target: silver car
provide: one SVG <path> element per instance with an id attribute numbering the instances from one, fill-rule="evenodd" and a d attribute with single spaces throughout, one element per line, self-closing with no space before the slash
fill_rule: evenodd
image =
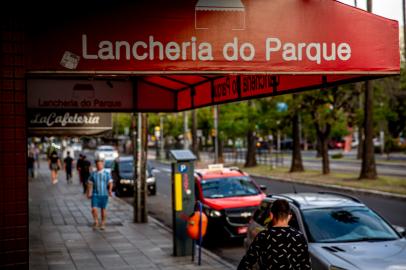
<path id="1" fill-rule="evenodd" d="M 292 211 L 292 218 L 289 225 L 302 231 L 309 242 L 309 250 L 312 261 L 312 270 L 353 270 L 357 269 L 374 270 L 406 270 L 406 240 L 403 233 L 394 229 L 389 223 L 357 199 L 345 195 L 334 193 L 297 193 L 295 194 L 270 195 L 263 200 L 259 208 L 254 214 L 248 228 L 247 236 L 244 241 L 244 245 L 247 249 L 259 231 L 264 229 L 269 221 L 269 212 L 273 201 L 277 199 L 286 199 L 290 203 Z"/>

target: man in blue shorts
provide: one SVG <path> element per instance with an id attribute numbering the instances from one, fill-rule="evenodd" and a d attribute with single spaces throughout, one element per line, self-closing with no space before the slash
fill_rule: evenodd
<path id="1" fill-rule="evenodd" d="M 97 171 L 92 172 L 88 180 L 88 192 L 87 196 L 92 199 L 91 200 L 92 213 L 94 221 L 93 228 L 95 229 L 99 226 L 98 213 L 97 208 L 101 208 L 101 222 L 100 229 L 103 230 L 105 229 L 106 219 L 106 210 L 109 196 L 112 196 L 113 181 L 109 172 L 104 169 L 104 158 L 100 156 L 96 158 L 95 162 Z"/>

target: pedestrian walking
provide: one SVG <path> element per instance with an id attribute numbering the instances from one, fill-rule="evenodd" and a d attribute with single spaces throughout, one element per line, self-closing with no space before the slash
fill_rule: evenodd
<path id="1" fill-rule="evenodd" d="M 35 175 L 34 176 L 35 159 L 33 154 L 31 151 L 28 153 L 27 162 L 28 175 L 30 179 L 33 179 Z"/>
<path id="2" fill-rule="evenodd" d="M 81 153 L 80 152 L 79 157 L 76 163 L 76 167 L 78 174 L 80 183 L 83 183 L 83 180 L 81 176 L 81 169 L 83 161 L 83 154 Z"/>
<path id="3" fill-rule="evenodd" d="M 80 173 L 80 177 L 83 188 L 83 192 L 85 195 L 87 188 L 87 184 L 90 174 L 91 163 L 87 160 L 86 155 L 82 155 L 82 160 L 81 160 L 79 169 Z"/>
<path id="4" fill-rule="evenodd" d="M 311 269 L 311 264 L 306 240 L 303 234 L 299 231 L 293 228 L 289 227 L 288 223 L 292 217 L 289 203 L 285 200 L 279 199 L 272 203 L 270 217 L 272 224 L 272 226 L 259 233 L 251 244 L 246 254 L 238 265 L 238 270 L 252 269 L 257 262 L 259 265 L 259 269 L 287 269 L 298 270 Z"/>
<path id="5" fill-rule="evenodd" d="M 39 147 L 35 145 L 34 150 L 34 159 L 37 166 L 37 169 L 40 169 L 40 161 L 39 163 L 40 156 L 40 152 Z"/>
<path id="6" fill-rule="evenodd" d="M 68 184 L 72 183 L 72 168 L 73 160 L 70 156 L 70 152 L 68 151 L 67 150 L 67 155 L 65 159 L 64 160 L 64 169 L 66 173 L 66 179 Z"/>
<path id="7" fill-rule="evenodd" d="M 59 171 L 61 167 L 61 163 L 58 155 L 56 151 L 55 150 L 51 152 L 51 153 L 48 160 L 49 164 L 49 167 L 51 171 L 51 178 L 52 184 L 56 184 L 58 181 L 58 171 Z"/>
<path id="8" fill-rule="evenodd" d="M 93 228 L 95 229 L 99 226 L 98 213 L 97 207 L 101 209 L 101 222 L 100 229 L 103 230 L 105 229 L 106 221 L 106 210 L 109 196 L 112 196 L 112 187 L 113 181 L 109 172 L 104 169 L 104 159 L 101 157 L 96 157 L 96 171 L 92 172 L 89 178 L 88 183 L 88 189 L 87 194 L 88 198 L 91 198 L 91 204 L 93 219 L 94 219 Z"/>

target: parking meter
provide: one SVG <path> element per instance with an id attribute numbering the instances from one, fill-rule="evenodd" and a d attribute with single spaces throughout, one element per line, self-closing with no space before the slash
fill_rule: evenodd
<path id="1" fill-rule="evenodd" d="M 193 245 L 193 241 L 187 235 L 187 221 L 189 216 L 194 212 L 195 200 L 194 162 L 197 157 L 189 150 L 171 150 L 170 153 L 172 160 L 172 195 L 173 229 L 173 256 L 185 256 L 192 255 Z"/>

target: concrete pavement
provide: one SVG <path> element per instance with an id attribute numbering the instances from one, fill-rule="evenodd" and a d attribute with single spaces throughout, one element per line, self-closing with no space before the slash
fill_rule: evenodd
<path id="1" fill-rule="evenodd" d="M 202 267 L 191 261 L 191 257 L 172 257 L 172 234 L 152 217 L 148 224 L 132 224 L 132 207 L 118 198 L 113 198 L 109 200 L 107 226 L 105 231 L 93 230 L 91 226 L 92 220 L 90 209 L 90 202 L 81 192 L 81 188 L 74 174 L 74 184 L 67 185 L 63 171 L 59 176 L 59 182 L 55 185 L 51 184 L 49 173 L 44 163 L 41 170 L 39 170 L 35 179 L 29 180 L 29 239 L 30 269 L 84 269 L 88 270 L 97 269 L 161 269 L 165 270 L 176 269 L 233 269 L 234 267 L 213 254 L 204 251 Z"/>

